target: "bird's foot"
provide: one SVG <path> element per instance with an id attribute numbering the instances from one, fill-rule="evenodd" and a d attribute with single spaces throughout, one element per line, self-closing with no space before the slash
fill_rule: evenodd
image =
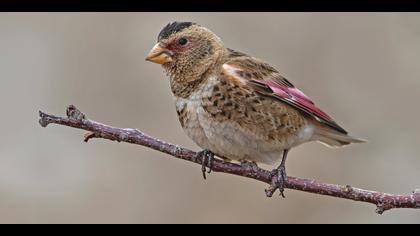
<path id="1" fill-rule="evenodd" d="M 279 190 L 280 194 L 283 198 L 285 198 L 284 191 L 287 180 L 287 176 L 285 166 L 281 166 L 278 168 L 273 170 L 270 176 L 273 180 L 272 183 L 269 188 L 265 190 L 268 197 L 271 197 L 277 189 Z"/>
<path id="2" fill-rule="evenodd" d="M 206 179 L 206 171 L 209 175 L 212 171 L 212 169 L 214 158 L 214 153 L 209 150 L 206 149 L 199 152 L 198 151 L 197 157 L 200 157 L 202 162 L 202 168 L 203 178 Z M 208 171 L 207 172 L 206 167 L 208 167 Z"/>

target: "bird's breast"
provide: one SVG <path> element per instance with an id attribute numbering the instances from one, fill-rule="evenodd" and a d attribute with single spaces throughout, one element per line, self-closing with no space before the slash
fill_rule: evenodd
<path id="1" fill-rule="evenodd" d="M 175 99 L 175 104 L 180 123 L 186 133 L 196 144 L 205 149 L 210 149 L 211 147 L 205 131 L 206 127 L 202 125 L 203 121 L 199 118 L 202 116 L 202 97 L 207 96 L 212 90 L 212 83 L 204 83 L 195 91 L 190 94 L 187 98 L 177 97 Z"/>

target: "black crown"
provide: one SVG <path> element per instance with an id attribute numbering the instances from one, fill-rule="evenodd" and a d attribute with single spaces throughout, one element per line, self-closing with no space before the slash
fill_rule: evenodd
<path id="1" fill-rule="evenodd" d="M 178 32 L 193 25 L 196 25 L 196 23 L 190 22 L 179 22 L 175 21 L 175 22 L 170 23 L 164 27 L 161 31 L 158 36 L 158 41 L 162 40 L 160 39 L 165 39 L 167 38 L 174 33 Z"/>

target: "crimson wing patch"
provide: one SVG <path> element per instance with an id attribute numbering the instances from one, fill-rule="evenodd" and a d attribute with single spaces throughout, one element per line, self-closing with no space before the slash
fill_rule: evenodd
<path id="1" fill-rule="evenodd" d="M 310 115 L 320 122 L 327 125 L 332 128 L 343 134 L 347 134 L 347 132 L 341 127 L 327 114 L 317 107 L 316 107 L 314 103 L 310 98 L 297 88 L 283 85 L 272 80 L 250 80 L 249 82 L 254 85 L 258 86 L 259 88 L 271 93 L 275 97 L 284 102 Z"/>

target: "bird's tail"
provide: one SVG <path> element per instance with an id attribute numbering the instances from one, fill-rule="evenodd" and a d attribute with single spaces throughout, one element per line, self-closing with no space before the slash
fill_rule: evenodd
<path id="1" fill-rule="evenodd" d="M 350 136 L 348 134 L 342 133 L 328 127 L 320 125 L 317 125 L 314 132 L 313 139 L 314 141 L 318 141 L 328 146 L 329 147 L 339 147 L 351 144 L 352 143 L 364 143 L 368 141 Z"/>

